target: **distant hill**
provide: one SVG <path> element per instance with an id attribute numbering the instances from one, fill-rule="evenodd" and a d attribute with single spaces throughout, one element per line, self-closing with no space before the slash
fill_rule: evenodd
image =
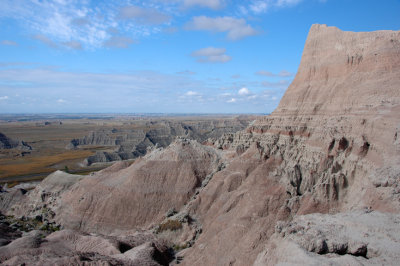
<path id="1" fill-rule="evenodd" d="M 0 149 L 11 149 L 15 148 L 21 150 L 21 151 L 25 151 L 32 150 L 32 147 L 23 141 L 19 140 L 14 140 L 10 138 L 7 137 L 7 136 L 0 132 Z"/>

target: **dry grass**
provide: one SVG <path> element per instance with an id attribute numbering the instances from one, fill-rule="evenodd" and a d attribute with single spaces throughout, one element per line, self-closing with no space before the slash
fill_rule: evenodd
<path id="1" fill-rule="evenodd" d="M 174 231 L 178 230 L 182 228 L 182 223 L 176 220 L 167 220 L 167 221 L 159 225 L 158 232 L 159 233 L 167 230 Z"/>
<path id="2" fill-rule="evenodd" d="M 64 162 L 69 160 L 82 159 L 87 157 L 93 154 L 93 152 L 88 150 L 74 150 L 70 151 L 66 151 L 58 154 L 38 156 L 24 159 L 13 159 L 2 160 L 0 167 L 1 170 L 0 177 L 8 177 L 13 176 L 26 175 L 38 173 L 46 173 L 53 172 L 55 169 L 51 167 L 52 165 Z"/>

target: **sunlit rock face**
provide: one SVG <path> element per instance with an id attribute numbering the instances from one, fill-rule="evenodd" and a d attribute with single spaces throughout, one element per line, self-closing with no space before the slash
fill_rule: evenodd
<path id="1" fill-rule="evenodd" d="M 363 209 L 399 214 L 400 208 L 399 194 L 400 162 L 399 129 L 400 131 L 400 32 L 385 31 L 353 33 L 322 25 L 313 25 L 310 29 L 297 75 L 285 94 L 278 107 L 271 115 L 259 119 L 245 131 L 224 136 L 214 143 L 217 148 L 236 152 L 236 156 L 225 169 L 212 179 L 193 208 L 194 213 L 199 214 L 204 222 L 203 233 L 194 247 L 185 251 L 187 265 L 207 263 L 248 265 L 254 263 L 257 253 L 260 258 L 257 262 L 274 262 L 262 259 L 276 251 L 275 257 L 280 255 L 278 249 L 264 249 L 275 229 L 276 220 L 289 221 L 296 216 L 317 212 L 326 214 Z M 397 260 L 393 253 L 389 256 L 392 261 Z"/>
<path id="2" fill-rule="evenodd" d="M 168 210 L 174 208 L 179 210 L 190 198 L 197 188 L 201 186 L 203 180 L 219 166 L 219 156 L 217 151 L 210 147 L 202 145 L 195 141 L 183 139 L 178 139 L 167 148 L 155 150 L 143 158 L 135 161 L 131 166 L 121 169 L 115 164 L 116 169 L 108 168 L 75 184 L 71 189 L 62 195 L 59 207 L 55 212 L 61 214 L 56 218 L 60 223 L 72 228 L 92 232 L 110 233 L 119 230 L 128 230 L 138 228 L 147 228 L 151 225 L 161 221 Z"/>

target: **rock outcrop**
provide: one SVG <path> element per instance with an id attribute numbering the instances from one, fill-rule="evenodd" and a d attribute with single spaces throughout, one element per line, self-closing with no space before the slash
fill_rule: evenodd
<path id="1" fill-rule="evenodd" d="M 187 265 L 210 265 L 339 264 L 398 264 L 400 249 L 400 142 L 398 138 L 400 127 L 400 32 L 384 31 L 365 33 L 343 32 L 336 28 L 323 25 L 313 25 L 308 36 L 298 73 L 288 89 L 279 106 L 271 115 L 259 119 L 245 130 L 209 141 L 206 146 L 192 140 L 178 139 L 166 148 L 156 148 L 130 166 L 121 162 L 56 191 L 62 191 L 56 196 L 39 199 L 40 187 L 24 196 L 34 204 L 26 211 L 26 202 L 9 213 L 34 215 L 37 207 L 44 202 L 54 213 L 53 221 L 65 228 L 117 236 L 129 235 L 138 230 L 151 230 L 158 239 L 168 239 L 174 243 L 177 262 Z M 149 245 L 131 252 L 137 254 L 146 251 Z"/>
<path id="2" fill-rule="evenodd" d="M 22 151 L 27 151 L 32 150 L 32 147 L 23 141 L 18 140 L 14 140 L 9 138 L 0 132 L 0 149 L 14 149 L 14 148 L 18 149 Z"/>
<path id="3" fill-rule="evenodd" d="M 66 149 L 75 149 L 81 146 L 108 146 L 114 149 L 114 151 L 99 151 L 94 155 L 88 157 L 84 162 L 87 166 L 96 163 L 101 163 L 133 159 L 145 155 L 150 148 L 166 147 L 174 141 L 176 137 L 183 137 L 195 140 L 202 143 L 209 139 L 217 139 L 225 133 L 233 133 L 245 129 L 251 121 L 252 117 L 242 116 L 224 120 L 217 118 L 213 118 L 196 121 L 169 121 L 159 120 L 142 122 L 144 124 L 135 126 L 139 128 L 128 128 L 104 130 L 95 131 L 80 139 L 74 139 L 67 145 Z"/>
<path id="4" fill-rule="evenodd" d="M 166 243 L 156 239 L 150 234 L 140 234 L 128 235 L 124 237 L 107 237 L 100 235 L 91 235 L 69 230 L 63 230 L 47 235 L 40 231 L 32 231 L 13 241 L 7 245 L 0 248 L 0 261 L 5 265 L 20 265 L 29 262 L 29 265 L 147 265 L 151 266 L 166 265 L 173 259 Z"/>
<path id="5" fill-rule="evenodd" d="M 191 265 L 236 263 L 240 265 L 252 264 L 257 253 L 273 234 L 274 217 L 280 220 L 290 220 L 296 216 L 311 213 L 333 213 L 368 208 L 375 211 L 400 213 L 399 177 L 400 147 L 397 139 L 400 123 L 400 32 L 382 31 L 367 33 L 343 32 L 336 28 L 323 25 L 313 25 L 308 36 L 298 73 L 283 98 L 278 108 L 270 115 L 258 120 L 245 131 L 225 136 L 214 144 L 220 149 L 235 150 L 240 156 L 208 184 L 204 194 L 199 195 L 199 201 L 192 210 L 201 216 L 199 220 L 203 222 L 203 232 L 193 248 L 185 250 L 185 260 Z M 259 160 L 254 171 L 245 170 L 245 166 L 239 166 L 250 154 Z M 234 193 L 227 185 L 234 174 L 236 182 Z M 389 264 L 395 262 L 396 258 L 392 256 Z M 222 206 L 228 206 L 224 213 Z M 221 245 L 221 242 L 234 244 Z"/>
<path id="6" fill-rule="evenodd" d="M 369 210 L 341 213 L 333 215 L 315 214 L 311 214 L 297 217 L 292 221 L 286 224 L 282 222 L 276 226 L 276 235 L 269 241 L 268 248 L 265 252 L 259 255 L 254 265 L 276 265 L 280 264 L 291 265 L 394 265 L 400 258 L 400 234 L 392 234 L 399 229 L 400 215 L 396 214 L 373 212 Z"/>
<path id="7" fill-rule="evenodd" d="M 93 232 L 110 233 L 119 230 L 130 230 L 141 227 L 146 228 L 161 221 L 169 209 L 173 208 L 180 209 L 190 198 L 202 183 L 220 164 L 220 159 L 217 151 L 210 147 L 201 145 L 195 141 L 183 139 L 178 139 L 166 149 L 158 149 L 141 159 L 136 160 L 130 167 L 116 170 L 118 164 L 83 179 L 62 195 L 60 205 L 54 211 L 60 215 L 55 219 L 60 223 L 70 228 Z"/>

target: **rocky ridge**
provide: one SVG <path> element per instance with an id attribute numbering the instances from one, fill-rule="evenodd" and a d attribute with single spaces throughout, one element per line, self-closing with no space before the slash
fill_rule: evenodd
<path id="1" fill-rule="evenodd" d="M 222 228 L 231 228 L 238 225 L 236 218 L 222 220 L 230 216 L 220 211 L 216 216 L 222 223 L 211 222 L 194 247 L 185 252 L 188 261 L 198 265 L 205 257 L 207 263 L 212 263 L 216 257 L 221 258 L 218 264 L 234 262 L 241 265 L 249 264 L 248 257 L 252 257 L 273 232 L 270 225 L 263 221 L 271 211 L 276 215 L 285 214 L 277 219 L 288 220 L 300 215 L 317 212 L 326 214 L 326 219 L 330 219 L 330 213 L 349 211 L 366 208 L 381 212 L 399 213 L 400 150 L 397 138 L 400 122 L 399 112 L 400 56 L 400 32 L 386 31 L 367 33 L 342 32 L 336 28 L 323 25 L 313 25 L 306 43 L 298 73 L 286 93 L 277 109 L 269 116 L 259 119 L 245 131 L 226 135 L 214 143 L 217 148 L 225 150 L 236 150 L 241 158 L 253 149 L 253 154 L 260 159 L 259 167 L 270 162 L 276 162 L 275 167 L 258 174 L 254 171 L 248 176 L 244 175 L 240 178 L 242 190 L 240 200 L 245 206 L 253 206 L 245 203 L 247 197 L 262 200 L 268 195 L 258 196 L 253 189 L 244 189 L 245 183 L 260 179 L 266 179 L 276 184 L 276 189 L 281 188 L 284 192 L 278 195 L 270 194 L 269 211 L 261 215 L 253 211 L 244 216 L 243 206 L 239 216 L 253 221 L 239 223 L 244 228 L 248 228 L 260 222 L 260 226 L 254 234 L 250 230 L 240 233 L 228 231 L 224 233 Z M 225 250 L 217 249 L 218 243 L 223 239 L 236 243 L 250 237 L 255 238 L 236 249 L 231 246 Z M 230 201 L 236 202 L 237 198 L 231 193 L 224 193 L 219 190 L 218 195 L 230 195 Z M 277 208 L 271 210 L 271 199 L 275 201 L 281 200 Z M 203 215 L 206 222 L 211 215 L 210 211 L 206 211 Z M 395 264 L 396 257 L 391 256 L 389 264 Z M 234 164 L 233 160 L 225 171 L 229 171 Z M 228 174 L 220 174 L 224 176 L 224 184 Z M 268 191 L 269 183 L 263 191 Z"/>
<path id="2" fill-rule="evenodd" d="M 14 140 L 9 138 L 0 132 L 0 149 L 13 149 L 15 148 L 22 151 L 28 151 L 32 150 L 32 147 L 23 141 L 19 140 Z"/>
<path id="3" fill-rule="evenodd" d="M 178 121 L 158 120 L 145 122 L 140 128 L 132 129 L 125 128 L 121 129 L 116 128 L 108 130 L 101 130 L 92 132 L 88 135 L 79 139 L 74 139 L 67 145 L 66 149 L 75 149 L 81 146 L 110 146 L 115 151 L 99 151 L 94 155 L 87 158 L 84 163 L 88 165 L 95 163 L 100 163 L 133 159 L 145 155 L 149 149 L 161 147 L 166 147 L 174 141 L 176 137 L 183 137 L 195 140 L 202 143 L 210 139 L 217 139 L 225 133 L 233 133 L 246 128 L 251 120 L 248 116 L 239 116 L 234 118 L 225 120 L 217 119 L 206 119 L 203 121 L 188 121 L 182 122 Z"/>

